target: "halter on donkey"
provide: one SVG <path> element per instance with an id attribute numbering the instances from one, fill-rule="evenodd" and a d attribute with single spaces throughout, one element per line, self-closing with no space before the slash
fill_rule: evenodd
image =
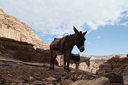
<path id="1" fill-rule="evenodd" d="M 64 68 L 66 71 L 66 60 L 67 62 L 67 70 L 70 71 L 69 68 L 69 61 L 72 49 L 73 49 L 73 48 L 75 44 L 80 51 L 81 52 L 83 52 L 85 50 L 84 45 L 84 41 L 86 40 L 85 37 L 84 37 L 87 32 L 86 30 L 83 34 L 80 30 L 80 32 L 74 27 L 76 26 L 73 27 L 74 29 L 75 34 L 69 35 L 62 38 L 55 38 L 51 44 L 50 45 L 51 60 L 50 61 L 50 69 L 52 70 L 53 69 L 54 71 L 54 61 L 58 54 L 59 55 L 64 55 Z"/>

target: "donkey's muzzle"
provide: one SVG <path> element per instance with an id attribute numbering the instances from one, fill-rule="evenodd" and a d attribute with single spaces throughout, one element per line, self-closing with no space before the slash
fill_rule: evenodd
<path id="1" fill-rule="evenodd" d="M 84 46 L 82 46 L 79 48 L 80 52 L 83 52 L 85 50 Z"/>

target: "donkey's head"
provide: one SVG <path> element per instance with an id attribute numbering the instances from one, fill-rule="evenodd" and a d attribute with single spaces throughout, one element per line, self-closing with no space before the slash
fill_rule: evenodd
<path id="1" fill-rule="evenodd" d="M 90 57 L 85 60 L 87 61 L 85 61 L 87 66 L 90 67 L 90 61 L 91 57 Z"/>
<path id="2" fill-rule="evenodd" d="M 74 27 L 74 31 L 76 35 L 77 35 L 75 40 L 75 44 L 80 51 L 81 52 L 83 52 L 85 50 L 84 45 L 84 41 L 86 40 L 84 36 L 85 36 L 87 32 L 86 30 L 83 34 L 80 30 L 80 33 L 75 27 L 74 25 L 73 29 Z"/>

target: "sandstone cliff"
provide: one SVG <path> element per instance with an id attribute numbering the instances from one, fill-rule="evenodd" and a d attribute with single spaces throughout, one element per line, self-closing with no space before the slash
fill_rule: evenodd
<path id="1" fill-rule="evenodd" d="M 3 37 L 16 40 L 25 42 L 30 43 L 34 45 L 34 48 L 36 48 L 49 49 L 49 43 L 43 42 L 37 37 L 32 29 L 26 24 L 20 21 L 16 18 L 7 14 L 6 15 L 2 9 L 0 9 L 0 37 Z"/>
<path id="2" fill-rule="evenodd" d="M 0 58 L 10 59 L 14 59 L 12 58 L 19 60 L 31 62 L 37 62 L 46 63 L 50 63 L 50 50 L 45 50 L 40 48 L 34 49 L 32 44 L 27 43 L 25 42 L 19 41 L 12 39 L 11 39 L 0 37 Z M 55 62 L 56 66 L 58 64 L 56 60 Z"/>

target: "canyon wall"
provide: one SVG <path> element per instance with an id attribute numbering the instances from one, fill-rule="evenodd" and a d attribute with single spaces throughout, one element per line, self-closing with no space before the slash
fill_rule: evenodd
<path id="1" fill-rule="evenodd" d="M 38 38 L 34 32 L 35 31 L 31 29 L 28 25 L 14 17 L 4 13 L 4 12 L 1 8 L 0 10 L 0 58 L 13 58 L 24 61 L 32 61 L 37 62 L 50 63 L 50 54 L 49 45 L 51 44 L 42 41 Z M 54 62 L 57 64 L 57 61 Z"/>
<path id="2" fill-rule="evenodd" d="M 0 37 L 3 37 L 16 40 L 25 42 L 30 43 L 34 45 L 34 48 L 38 48 L 49 49 L 49 43 L 43 42 L 35 35 L 34 30 L 31 29 L 28 25 L 23 22 L 20 21 L 16 18 L 7 14 L 6 15 L 2 9 L 0 9 Z"/>

